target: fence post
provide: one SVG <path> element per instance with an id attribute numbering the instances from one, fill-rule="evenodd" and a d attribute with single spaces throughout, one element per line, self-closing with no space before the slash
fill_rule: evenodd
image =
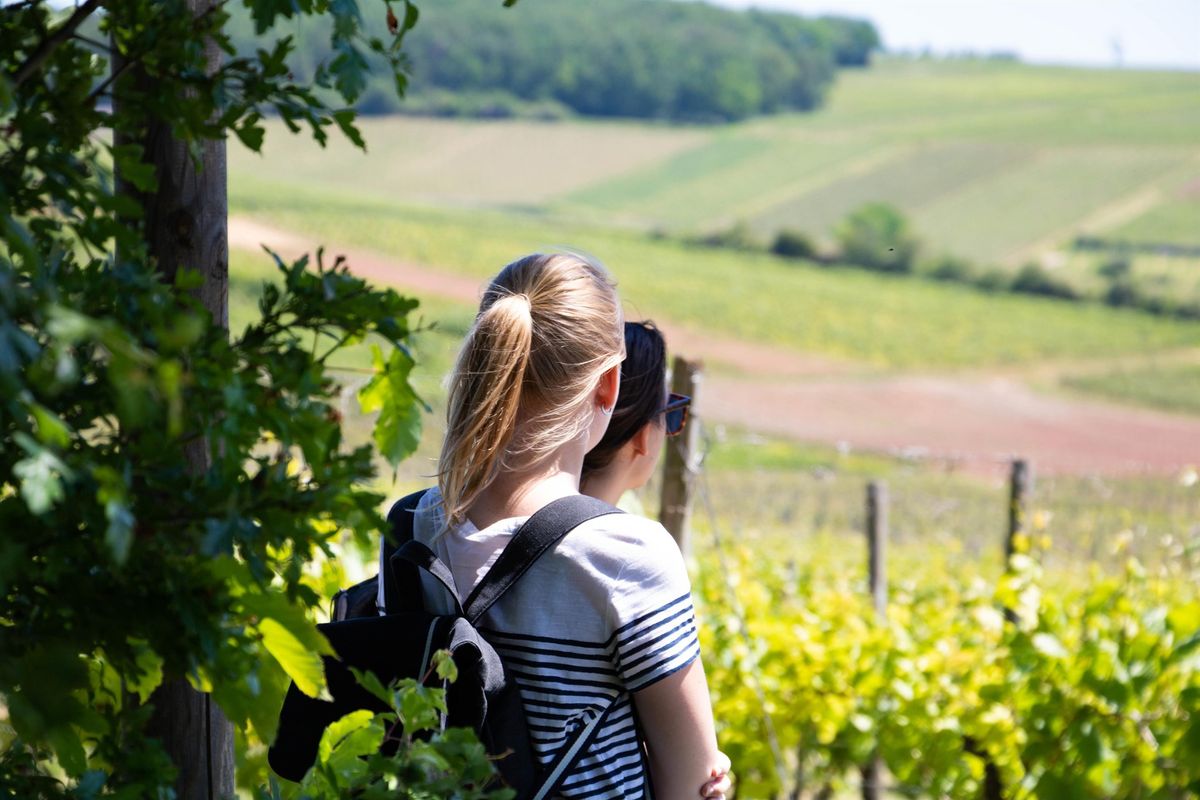
<path id="1" fill-rule="evenodd" d="M 867 487 L 866 510 L 866 530 L 868 550 L 868 571 L 869 589 L 876 618 L 880 621 L 886 620 L 888 588 L 886 570 L 886 543 L 888 536 L 888 495 L 886 482 L 872 480 Z M 877 755 L 873 755 L 871 760 L 861 768 L 863 800 L 879 800 L 882 794 L 881 778 L 882 764 Z"/>
<path id="2" fill-rule="evenodd" d="M 693 480 L 697 467 L 696 459 L 699 455 L 699 429 L 693 412 L 691 419 L 680 436 L 667 441 L 660 509 L 660 521 L 672 536 L 686 557 L 690 552 L 689 531 Z M 692 400 L 691 411 L 695 410 L 699 386 L 702 381 L 702 362 L 687 360 L 681 356 L 676 356 L 673 363 L 672 392 L 689 396 Z"/>
<path id="3" fill-rule="evenodd" d="M 875 612 L 878 618 L 885 619 L 888 593 L 886 570 L 886 543 L 888 536 L 888 494 L 886 482 L 880 481 L 871 481 L 867 488 L 867 522 L 869 585 Z"/>
<path id="4" fill-rule="evenodd" d="M 1012 462 L 1010 478 L 1010 493 L 1008 533 L 1005 542 L 1005 569 L 1016 550 L 1016 537 L 1026 532 L 1029 499 L 1033 488 L 1033 472 L 1028 462 L 1024 459 L 1017 459 Z"/>
<path id="5" fill-rule="evenodd" d="M 1007 572 L 1012 557 L 1017 551 L 1017 536 L 1026 533 L 1029 502 L 1033 487 L 1033 473 L 1029 462 L 1024 459 L 1016 459 L 1011 463 L 1008 529 L 1004 546 L 1005 563 L 1004 568 Z M 982 790 L 983 800 L 1001 800 L 1003 796 L 1003 785 L 999 771 L 993 762 L 983 752 L 984 766 L 984 780 Z M 1004 608 L 1005 619 L 1012 624 L 1017 622 L 1017 614 L 1012 608 Z"/>

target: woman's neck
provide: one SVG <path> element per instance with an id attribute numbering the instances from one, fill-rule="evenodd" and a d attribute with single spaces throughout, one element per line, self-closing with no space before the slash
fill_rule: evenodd
<path id="1" fill-rule="evenodd" d="M 467 510 L 467 516 L 476 527 L 482 529 L 503 519 L 530 515 L 554 500 L 579 493 L 579 478 L 584 454 L 571 443 L 544 459 L 525 468 L 501 472 L 487 488 L 483 490 Z"/>
<path id="2" fill-rule="evenodd" d="M 580 488 L 581 492 L 616 506 L 625 490 L 619 470 L 608 468 L 592 471 L 587 476 L 581 483 Z"/>

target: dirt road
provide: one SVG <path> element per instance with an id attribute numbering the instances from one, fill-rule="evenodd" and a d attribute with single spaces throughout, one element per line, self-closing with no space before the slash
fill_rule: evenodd
<path id="1" fill-rule="evenodd" d="M 719 369 L 708 371 L 697 411 L 713 421 L 806 441 L 952 460 L 964 470 L 983 473 L 1000 472 L 1008 458 L 1019 454 L 1032 460 L 1045 473 L 1108 474 L 1174 471 L 1186 465 L 1200 464 L 1200 419 L 1035 392 L 1014 375 L 873 375 L 860 373 L 854 365 L 816 356 L 704 334 L 660 320 L 673 351 L 699 355 Z M 420 294 L 428 293 L 473 303 L 479 299 L 480 283 L 358 249 L 327 246 L 328 251 L 345 255 L 356 274 Z M 316 243 L 297 233 L 278 230 L 251 219 L 235 217 L 230 220 L 230 246 L 256 250 L 262 242 L 288 257 L 314 249 Z"/>

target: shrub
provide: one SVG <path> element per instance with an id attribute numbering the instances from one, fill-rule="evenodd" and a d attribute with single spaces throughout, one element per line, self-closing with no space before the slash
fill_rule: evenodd
<path id="1" fill-rule="evenodd" d="M 1138 287 L 1128 280 L 1116 280 L 1109 287 L 1104 296 L 1104 303 L 1114 307 L 1138 307 L 1142 301 L 1142 295 Z"/>
<path id="2" fill-rule="evenodd" d="M 918 247 L 918 242 L 909 229 L 907 221 L 899 211 L 889 205 L 881 203 L 870 203 L 851 213 L 837 229 L 837 238 L 840 245 L 843 259 L 849 263 L 880 271 L 902 273 L 911 272 Z"/>
<path id="3" fill-rule="evenodd" d="M 708 247 L 746 251 L 759 249 L 759 244 L 745 220 L 740 220 L 728 228 L 700 237 L 697 241 L 701 244 Z"/>
<path id="4" fill-rule="evenodd" d="M 1013 280 L 1010 288 L 1013 292 L 1073 300 L 1079 299 L 1079 293 L 1075 288 L 1036 263 L 1028 263 L 1021 269 Z"/>
<path id="5" fill-rule="evenodd" d="M 802 232 L 792 229 L 784 229 L 777 234 L 770 248 L 771 253 L 782 257 L 797 259 L 810 259 L 816 255 L 816 249 L 810 237 Z"/>
<path id="6" fill-rule="evenodd" d="M 976 279 L 976 271 L 969 261 L 953 256 L 943 256 L 933 263 L 928 275 L 935 280 L 950 282 L 973 283 Z"/>
<path id="7" fill-rule="evenodd" d="M 1111 280 L 1124 278 L 1130 275 L 1132 266 L 1129 258 L 1117 257 L 1109 260 L 1102 264 L 1097 270 L 1100 275 Z"/>
<path id="8" fill-rule="evenodd" d="M 1008 272 L 998 267 L 992 267 L 985 270 L 976 277 L 974 281 L 974 285 L 981 290 L 987 292 L 992 293 L 1010 290 L 1012 281 Z"/>

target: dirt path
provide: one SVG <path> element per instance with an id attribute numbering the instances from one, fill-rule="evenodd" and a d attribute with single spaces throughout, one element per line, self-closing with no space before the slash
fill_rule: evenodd
<path id="1" fill-rule="evenodd" d="M 1141 410 L 1106 403 L 1040 394 L 1032 391 L 1015 371 L 986 375 L 871 376 L 849 363 L 699 333 L 676 324 L 662 323 L 673 350 L 703 354 L 707 362 L 737 368 L 736 376 L 719 369 L 708 372 L 698 411 L 712 420 L 806 441 L 846 445 L 858 449 L 902 452 L 952 461 L 965 470 L 988 474 L 1003 470 L 1006 459 L 1018 453 L 1031 459 L 1045 473 L 1110 474 L 1173 471 L 1185 465 L 1200 463 L 1200 418 Z M 326 250 L 346 256 L 355 272 L 372 280 L 471 303 L 477 302 L 481 290 L 477 280 L 454 276 L 366 251 L 331 247 Z M 256 250 L 262 242 L 288 257 L 315 249 L 315 242 L 300 234 L 281 231 L 244 217 L 230 219 L 230 246 Z"/>

